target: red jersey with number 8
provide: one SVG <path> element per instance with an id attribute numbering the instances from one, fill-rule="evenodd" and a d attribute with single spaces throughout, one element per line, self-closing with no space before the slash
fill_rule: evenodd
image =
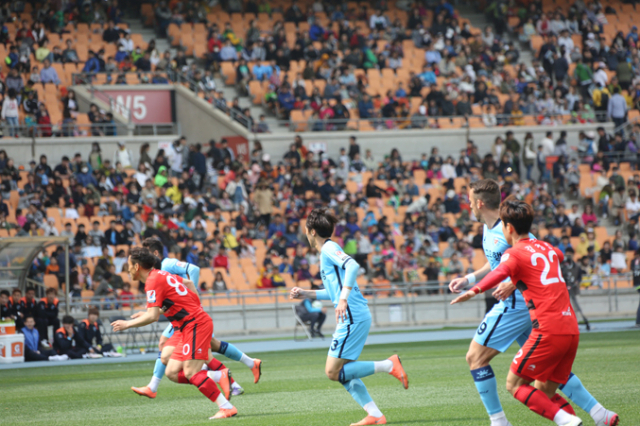
<path id="1" fill-rule="evenodd" d="M 532 239 L 524 239 L 519 241 L 511 248 L 505 251 L 501 260 L 500 268 L 506 268 L 512 281 L 522 293 L 530 313 L 533 329 L 541 333 L 555 335 L 574 335 L 579 334 L 578 323 L 571 304 L 565 281 L 562 275 L 560 265 L 564 258 L 563 253 L 558 249 L 545 242 Z"/>
<path id="2" fill-rule="evenodd" d="M 149 274 L 145 286 L 147 301 L 147 308 L 152 307 L 158 307 L 164 310 L 164 314 L 176 329 L 180 330 L 184 323 L 199 316 L 203 315 L 210 319 L 203 309 L 200 301 L 198 295 L 194 293 L 185 286 L 181 277 L 169 273 L 165 271 L 154 269 Z"/>

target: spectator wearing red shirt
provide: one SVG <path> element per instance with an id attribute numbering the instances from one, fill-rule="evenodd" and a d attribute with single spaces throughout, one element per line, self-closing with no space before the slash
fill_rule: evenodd
<path id="1" fill-rule="evenodd" d="M 217 254 L 213 260 L 213 267 L 216 268 L 220 268 L 218 267 L 224 268 L 228 271 L 228 258 L 226 254 L 226 251 L 224 247 L 220 247 L 218 254 Z"/>

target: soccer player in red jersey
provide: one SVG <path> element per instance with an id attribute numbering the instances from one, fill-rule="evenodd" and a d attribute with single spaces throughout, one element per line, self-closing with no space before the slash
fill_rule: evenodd
<path id="1" fill-rule="evenodd" d="M 533 411 L 561 426 L 581 426 L 582 422 L 565 399 L 555 392 L 559 386 L 567 383 L 577 351 L 579 340 L 578 324 L 570 302 L 570 298 L 559 267 L 564 258 L 562 252 L 549 244 L 530 238 L 529 233 L 535 214 L 532 207 L 524 202 L 509 199 L 501 204 L 500 213 L 505 238 L 512 247 L 503 254 L 500 265 L 469 291 L 455 299 L 451 304 L 464 302 L 485 291 L 500 285 L 493 296 L 505 300 L 516 288 L 522 292 L 531 316 L 533 330 L 529 338 L 513 360 L 507 380 L 507 389 L 517 399 Z M 511 281 L 502 283 L 507 277 L 511 277 Z"/>
<path id="2" fill-rule="evenodd" d="M 158 320 L 162 310 L 180 336 L 180 341 L 175 344 L 176 348 L 167 366 L 166 374 L 169 379 L 178 383 L 192 383 L 204 395 L 219 406 L 220 411 L 210 419 L 222 419 L 237 415 L 237 410 L 220 391 L 215 383 L 202 368 L 209 356 L 209 349 L 213 326 L 212 320 L 203 310 L 193 282 L 154 268 L 157 258 L 145 248 L 137 247 L 132 249 L 128 260 L 131 279 L 144 282 L 147 298 L 147 311 L 131 320 L 119 320 L 112 323 L 114 332 L 123 331 L 129 328 L 142 327 Z"/>

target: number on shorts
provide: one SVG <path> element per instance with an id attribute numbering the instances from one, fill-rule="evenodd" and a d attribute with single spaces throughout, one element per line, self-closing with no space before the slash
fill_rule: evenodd
<path id="1" fill-rule="evenodd" d="M 188 355 L 190 353 L 190 349 L 191 349 L 189 344 L 184 344 L 183 347 L 183 355 Z"/>
<path id="2" fill-rule="evenodd" d="M 523 352 L 521 348 L 514 358 L 513 363 L 516 364 L 519 362 L 517 361 L 521 356 L 522 358 Z"/>
<path id="3" fill-rule="evenodd" d="M 336 350 L 336 349 L 338 345 L 338 340 L 336 339 L 335 338 L 332 342 L 331 346 L 331 350 Z"/>
<path id="4" fill-rule="evenodd" d="M 177 294 L 181 296 L 185 296 L 188 292 L 186 287 L 181 283 L 176 280 L 172 275 L 167 275 L 167 284 L 175 288 Z"/>
<path id="5" fill-rule="evenodd" d="M 482 322 L 479 327 L 477 333 L 479 334 L 477 335 L 481 335 L 486 331 L 487 327 L 487 323 L 486 322 Z"/>

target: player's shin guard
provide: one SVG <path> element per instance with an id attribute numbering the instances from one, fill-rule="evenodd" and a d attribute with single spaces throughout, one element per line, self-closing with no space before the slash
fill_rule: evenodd
<path id="1" fill-rule="evenodd" d="M 211 371 L 219 371 L 226 368 L 220 361 L 215 358 L 212 358 L 212 360 L 206 364 L 210 372 Z M 230 380 L 231 385 L 235 382 L 231 376 L 229 378 Z"/>
<path id="2" fill-rule="evenodd" d="M 366 387 L 363 382 L 359 379 L 353 379 L 342 383 L 346 390 L 350 393 L 353 398 L 360 406 L 364 408 L 364 406 L 373 401 L 369 394 Z"/>
<path id="3" fill-rule="evenodd" d="M 586 389 L 582 384 L 579 378 L 572 373 L 571 372 L 569 379 L 566 384 L 559 387 L 560 389 L 566 396 L 583 410 L 589 413 L 597 403 L 597 401 Z"/>
<path id="4" fill-rule="evenodd" d="M 496 378 L 491 366 L 488 366 L 477 369 L 471 371 L 476 387 L 487 412 L 490 416 L 499 413 L 503 411 L 498 394 Z"/>
<path id="5" fill-rule="evenodd" d="M 375 367 L 374 362 L 368 362 L 359 361 L 347 363 L 343 366 L 339 374 L 339 382 L 345 384 L 354 379 L 357 379 L 369 376 L 375 373 Z"/>
<path id="6" fill-rule="evenodd" d="M 552 402 L 544 393 L 529 385 L 522 385 L 517 390 L 514 397 L 528 407 L 532 411 L 552 421 L 560 409 L 557 405 Z"/>
<path id="7" fill-rule="evenodd" d="M 565 399 L 560 395 L 556 393 L 551 399 L 551 401 L 555 403 L 559 408 L 572 415 L 575 415 L 575 412 L 573 408 L 567 400 Z"/>
<path id="8" fill-rule="evenodd" d="M 206 397 L 215 403 L 221 393 L 214 381 L 207 376 L 207 372 L 202 370 L 192 376 L 189 382 L 198 388 L 199 391 Z"/>
<path id="9" fill-rule="evenodd" d="M 160 356 L 159 356 L 155 363 L 153 374 L 153 376 L 159 379 L 162 379 L 165 373 L 166 367 L 167 366 L 162 363 Z"/>
<path id="10" fill-rule="evenodd" d="M 243 353 L 239 350 L 232 344 L 228 343 L 229 342 L 220 341 L 220 347 L 218 352 L 226 357 L 235 361 L 240 361 L 242 357 Z"/>

